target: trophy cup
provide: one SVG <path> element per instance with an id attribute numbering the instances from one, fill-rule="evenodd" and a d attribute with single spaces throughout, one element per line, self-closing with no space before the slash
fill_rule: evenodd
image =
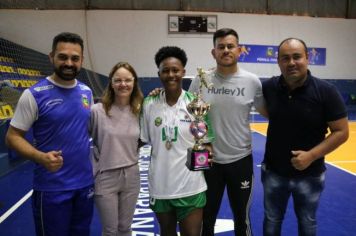
<path id="1" fill-rule="evenodd" d="M 210 109 L 210 104 L 206 103 L 202 98 L 202 87 L 211 88 L 212 84 L 208 85 L 206 78 L 206 74 L 202 68 L 198 68 L 198 77 L 200 80 L 199 91 L 196 95 L 195 99 L 187 105 L 187 110 L 194 118 L 190 126 L 190 133 L 194 136 L 195 142 L 194 146 L 192 148 L 188 148 L 187 153 L 187 160 L 186 165 L 189 170 L 195 171 L 209 169 L 210 165 L 208 159 L 209 155 L 209 151 L 203 147 L 203 139 L 206 135 L 208 131 L 208 127 L 204 120 L 204 116 L 207 114 Z"/>

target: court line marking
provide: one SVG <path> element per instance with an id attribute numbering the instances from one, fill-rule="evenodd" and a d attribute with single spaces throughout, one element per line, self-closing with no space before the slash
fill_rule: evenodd
<path id="1" fill-rule="evenodd" d="M 253 129 L 251 129 L 253 133 L 254 132 L 257 133 L 265 137 L 267 136 L 263 133 L 258 131 L 257 131 Z"/>
<path id="2" fill-rule="evenodd" d="M 0 224 L 5 220 L 16 210 L 29 198 L 30 198 L 33 192 L 33 190 L 30 191 L 15 204 L 7 211 L 0 217 Z"/>
<path id="3" fill-rule="evenodd" d="M 0 224 L 5 220 L 16 210 L 29 198 L 30 198 L 33 192 L 33 190 L 31 190 L 22 198 L 0 217 Z M 356 174 L 345 169 L 332 163 L 352 163 L 356 162 L 356 161 L 340 161 L 330 162 L 326 161 L 326 163 L 342 170 L 352 175 L 356 176 Z M 265 136 L 266 135 L 262 133 L 252 129 L 253 132 L 260 134 L 263 136 Z M 261 167 L 260 163 L 257 167 Z"/>
<path id="4" fill-rule="evenodd" d="M 356 163 L 356 160 L 351 160 L 349 161 L 328 161 L 328 163 Z"/>
<path id="5" fill-rule="evenodd" d="M 334 167 L 346 172 L 354 176 L 356 176 L 356 173 L 354 173 L 337 165 L 332 164 L 335 163 L 356 163 L 356 161 L 330 161 L 332 162 L 328 161 L 325 160 L 325 164 L 326 163 L 333 166 Z M 267 136 L 264 133 L 257 131 L 253 129 L 251 129 L 253 133 L 254 132 L 257 133 L 265 137 Z"/>
<path id="6" fill-rule="evenodd" d="M 352 172 L 337 165 L 335 165 L 331 163 L 326 161 L 326 163 L 334 167 L 344 171 L 354 176 L 356 176 L 356 174 Z"/>

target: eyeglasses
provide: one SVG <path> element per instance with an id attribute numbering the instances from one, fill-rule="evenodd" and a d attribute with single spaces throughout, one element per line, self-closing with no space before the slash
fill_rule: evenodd
<path id="1" fill-rule="evenodd" d="M 113 83 L 114 84 L 121 84 L 125 83 L 126 84 L 130 84 L 134 82 L 134 79 L 131 79 L 119 80 L 120 79 L 116 80 L 114 78 Z"/>

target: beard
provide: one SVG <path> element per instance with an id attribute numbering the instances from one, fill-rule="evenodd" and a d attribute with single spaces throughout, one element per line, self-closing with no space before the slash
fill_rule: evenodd
<path id="1" fill-rule="evenodd" d="M 60 78 L 66 81 L 70 81 L 75 79 L 78 74 L 79 74 L 80 70 L 77 69 L 79 68 L 72 66 L 61 66 L 59 67 L 54 67 L 54 73 Z"/>
<path id="2" fill-rule="evenodd" d="M 216 60 L 217 64 L 222 67 L 228 67 L 235 66 L 237 64 L 238 60 L 238 59 L 227 58 L 230 60 L 225 60 L 225 57 L 229 57 L 227 56 L 227 55 L 220 58 L 218 59 L 220 60 Z"/>
<path id="3" fill-rule="evenodd" d="M 220 66 L 223 67 L 228 67 L 235 66 L 237 63 L 237 61 L 229 63 L 218 62 L 216 63 Z"/>

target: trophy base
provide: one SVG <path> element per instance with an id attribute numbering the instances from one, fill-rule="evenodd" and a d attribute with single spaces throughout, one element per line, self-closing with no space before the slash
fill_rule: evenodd
<path id="1" fill-rule="evenodd" d="M 194 150 L 191 148 L 190 147 L 187 151 L 187 160 L 186 165 L 190 171 L 197 171 L 210 169 L 210 165 L 208 160 L 209 154 L 208 150 Z"/>

